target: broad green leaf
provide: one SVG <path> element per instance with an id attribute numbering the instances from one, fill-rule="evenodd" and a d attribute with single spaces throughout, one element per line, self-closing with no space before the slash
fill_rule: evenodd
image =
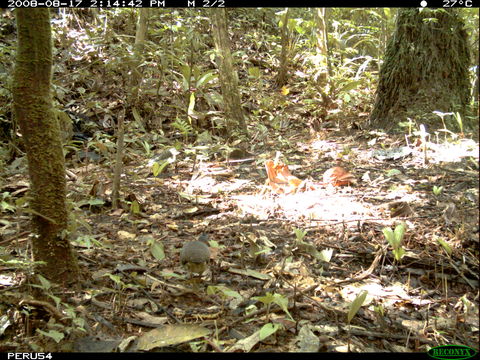
<path id="1" fill-rule="evenodd" d="M 58 343 L 63 339 L 65 335 L 64 334 L 54 330 L 50 330 L 47 332 L 41 330 L 37 328 L 36 331 L 43 335 L 52 339 L 57 343 Z"/>
<path id="2" fill-rule="evenodd" d="M 269 324 L 265 324 L 260 330 L 259 336 L 260 340 L 261 341 L 265 339 L 276 332 L 280 327 L 280 324 L 276 323 L 277 324 L 267 323 Z"/>
<path id="3" fill-rule="evenodd" d="M 163 243 L 155 242 L 151 245 L 150 250 L 155 259 L 159 261 L 163 260 L 165 257 L 164 248 Z"/>
<path id="4" fill-rule="evenodd" d="M 274 303 L 275 303 L 280 306 L 281 309 L 293 320 L 292 316 L 291 315 L 288 310 L 288 298 L 284 296 L 279 294 L 275 294 L 274 297 Z"/>
<path id="5" fill-rule="evenodd" d="M 212 295 L 220 293 L 226 297 L 230 297 L 240 299 L 242 299 L 242 296 L 237 292 L 228 288 L 228 287 L 221 285 L 217 286 L 208 286 L 207 289 L 207 293 L 208 295 Z"/>
<path id="6" fill-rule="evenodd" d="M 394 232 L 395 238 L 397 244 L 400 245 L 403 239 L 405 231 L 405 227 L 406 228 L 404 223 L 400 223 L 402 224 L 397 225 Z"/>
<path id="7" fill-rule="evenodd" d="M 392 229 L 388 227 L 384 228 L 383 227 L 382 231 L 388 243 L 392 246 L 393 246 L 395 237 Z"/>
<path id="8" fill-rule="evenodd" d="M 242 296 L 237 292 L 226 287 L 221 287 L 221 289 L 222 293 L 228 297 L 236 298 L 238 299 L 242 299 Z"/>
<path id="9" fill-rule="evenodd" d="M 160 172 L 159 167 L 160 169 L 160 164 L 158 162 L 154 162 L 152 166 L 152 172 L 154 177 L 158 176 L 158 175 Z"/>
<path id="10" fill-rule="evenodd" d="M 343 86 L 338 92 L 338 93 L 347 92 L 351 90 L 356 88 L 357 87 L 361 84 L 361 81 L 357 80 L 353 81 L 352 81 Z"/>
<path id="11" fill-rule="evenodd" d="M 187 83 L 191 76 L 191 69 L 189 65 L 187 64 L 185 64 L 181 66 L 181 73 L 183 77 L 186 81 Z"/>
<path id="12" fill-rule="evenodd" d="M 365 300 L 368 293 L 366 290 L 364 290 L 360 292 L 360 293 L 351 304 L 350 307 L 347 318 L 349 324 L 358 311 L 363 304 Z"/>
<path id="13" fill-rule="evenodd" d="M 98 198 L 94 198 L 96 199 L 93 199 L 89 201 L 89 205 L 93 206 L 100 205 L 104 205 L 104 200 Z"/>
<path id="14" fill-rule="evenodd" d="M 138 350 L 147 351 L 157 347 L 159 348 L 171 346 L 191 341 L 198 338 L 208 336 L 211 332 L 211 330 L 196 324 L 173 324 L 167 325 L 146 332 L 141 335 L 138 340 Z"/>
<path id="15" fill-rule="evenodd" d="M 205 74 L 198 80 L 196 84 L 197 88 L 201 88 L 204 84 L 208 84 L 211 81 L 217 78 L 217 74 L 215 72 L 211 71 Z"/>
<path id="16" fill-rule="evenodd" d="M 275 299 L 273 294 L 269 292 L 267 292 L 266 295 L 258 297 L 253 297 L 254 300 L 257 300 L 261 302 L 265 305 L 271 304 Z"/>
<path id="17" fill-rule="evenodd" d="M 163 162 L 162 163 L 162 164 L 157 163 L 159 162 L 154 162 L 154 164 L 152 166 L 152 173 L 154 177 L 158 176 L 165 168 L 170 162 L 167 160 Z"/>
<path id="18" fill-rule="evenodd" d="M 112 281 L 118 285 L 122 285 L 124 283 L 121 280 L 120 276 L 119 275 L 115 275 L 108 273 L 102 276 L 106 276 L 109 277 Z"/>

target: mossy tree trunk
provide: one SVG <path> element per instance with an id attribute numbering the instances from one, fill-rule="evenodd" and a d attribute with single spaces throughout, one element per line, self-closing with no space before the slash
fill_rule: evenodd
<path id="1" fill-rule="evenodd" d="M 213 35 L 217 53 L 217 65 L 219 68 L 219 74 L 223 98 L 226 110 L 227 118 L 227 131 L 230 135 L 234 127 L 239 127 L 246 132 L 246 125 L 241 104 L 240 95 L 238 87 L 238 76 L 233 66 L 233 61 L 230 49 L 230 42 L 227 29 L 227 15 L 225 9 L 216 9 L 211 11 Z"/>
<path id="2" fill-rule="evenodd" d="M 387 46 L 384 63 L 381 69 L 375 104 L 370 119 L 373 126 L 388 129 L 395 127 L 400 121 L 406 121 L 408 117 L 435 129 L 443 126 L 440 118 L 431 113 L 435 111 L 448 112 L 458 111 L 465 118 L 469 97 L 468 67 L 470 60 L 466 34 L 463 23 L 455 9 L 415 9 L 400 9 L 397 16 L 396 29 Z"/>
<path id="3" fill-rule="evenodd" d="M 16 9 L 18 39 L 13 94 L 15 114 L 20 126 L 27 154 L 29 173 L 33 231 L 32 244 L 34 261 L 44 261 L 46 265 L 41 265 L 36 269 L 44 276 L 54 282 L 66 286 L 78 282 L 79 273 L 76 259 L 66 235 L 68 215 L 66 205 L 66 189 L 65 170 L 59 124 L 52 111 L 51 85 L 52 51 L 49 9 Z"/>

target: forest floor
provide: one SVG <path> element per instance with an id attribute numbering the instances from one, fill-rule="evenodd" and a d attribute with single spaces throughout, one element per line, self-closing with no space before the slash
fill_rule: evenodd
<path id="1" fill-rule="evenodd" d="M 170 13 L 157 18 L 157 29 L 163 29 L 168 16 L 172 30 L 185 22 L 185 34 L 202 35 L 205 43 L 193 64 L 176 60 L 191 58 L 192 41 L 181 41 L 182 33 L 152 30 L 136 110 L 127 115 L 123 174 L 121 180 L 121 209 L 111 209 L 111 194 L 115 152 L 114 122 L 129 96 L 132 65 L 129 57 L 134 26 L 122 13 L 111 12 L 98 22 L 95 13 L 85 9 L 68 13 L 69 25 L 54 26 L 53 92 L 56 108 L 84 114 L 95 122 L 95 133 L 83 146 L 102 152 L 81 161 L 80 148 L 67 148 L 67 198 L 71 217 L 69 235 L 81 265 L 80 290 L 60 288 L 43 280 L 41 290 L 30 285 L 37 282 L 31 260 L 30 221 L 26 156 L 19 156 L 0 171 L 0 351 L 46 352 L 51 351 L 187 351 L 240 352 L 280 351 L 301 352 L 424 352 L 432 347 L 445 344 L 466 345 L 479 350 L 479 156 L 478 133 L 474 141 L 442 129 L 449 140 L 433 136 L 427 141 L 416 135 L 391 135 L 362 127 L 372 109 L 378 71 L 375 61 L 362 63 L 340 56 L 332 58 L 333 77 L 322 86 L 309 45 L 295 55 L 290 66 L 288 84 L 282 89 L 276 88 L 278 37 L 276 26 L 235 16 L 233 50 L 236 54 L 242 103 L 250 113 L 249 136 L 240 144 L 213 133 L 226 122 L 220 103 L 214 100 L 221 91 L 208 52 L 213 49 L 206 19 L 203 32 L 187 21 L 198 21 L 187 13 L 179 23 Z M 209 234 L 211 255 L 210 268 L 201 278 L 192 279 L 178 261 L 182 245 L 204 233 Z M 275 159 L 278 151 L 292 174 L 305 182 L 295 192 L 278 194 L 266 181 L 265 161 Z M 4 46 L 0 63 L 6 84 L 13 70 L 16 40 L 13 12 L 3 11 L 1 25 Z M 171 126 L 175 119 L 186 119 L 193 97 L 198 122 L 190 133 L 202 130 L 194 144 L 187 136 L 179 141 L 179 127 Z M 356 178 L 355 184 L 334 187 L 323 182 L 324 171 L 340 165 Z M 180 73 L 187 65 L 198 71 L 197 78 L 208 79 L 200 89 L 183 88 Z M 404 223 L 405 233 L 396 254 L 405 253 L 398 261 L 384 234 Z M 1 99 L 6 118 L 13 119 L 10 92 L 5 90 Z M 153 169 L 168 160 L 172 163 L 154 177 Z M 158 125 L 159 132 L 141 131 L 144 124 Z M 242 148 L 243 156 L 225 156 L 233 148 Z M 40 301 L 32 296 L 34 290 L 42 292 L 49 301 Z"/>
<path id="2" fill-rule="evenodd" d="M 198 147 L 196 155 L 179 154 L 174 162 L 156 177 L 152 173 L 152 160 L 159 156 L 154 151 L 148 158 L 130 155 L 122 177 L 122 198 L 130 202 L 120 209 L 110 210 L 112 167 L 110 161 L 85 163 L 68 160 L 68 197 L 75 208 L 71 211 L 78 228 L 71 234 L 85 279 L 83 291 L 63 293 L 59 309 L 73 307 L 75 315 L 69 324 L 52 320 L 52 314 L 40 304 L 18 303 L 29 298 L 28 271 L 3 266 L 2 279 L 16 279 L 2 285 L 2 303 L 27 310 L 10 319 L 0 346 L 4 350 L 31 351 L 36 348 L 43 350 L 105 351 L 124 350 L 144 351 L 160 348 L 169 351 L 422 351 L 442 344 L 460 344 L 477 348 L 479 340 L 479 283 L 478 144 L 468 140 L 427 144 L 426 160 L 423 145 L 404 148 L 405 138 L 361 130 L 349 132 L 334 126 L 312 133 L 293 128 L 272 137 L 283 142 L 264 141 L 265 149 L 254 147 L 247 159 L 229 160 L 208 155 L 208 143 Z M 200 278 L 191 279 L 179 263 L 179 253 L 183 243 L 197 238 L 203 232 L 210 237 L 211 257 L 210 269 Z M 265 161 L 275 155 L 270 149 L 281 151 L 292 174 L 308 182 L 309 186 L 291 194 L 276 194 L 266 183 Z M 29 246 L 28 215 L 6 214 L 4 222 L 16 225 L 0 228 L 1 246 L 11 255 L 27 257 Z M 337 163 L 341 153 L 341 163 L 356 179 L 356 183 L 345 187 L 326 186 L 321 182 L 323 172 Z M 401 247 L 406 251 L 398 262 L 384 236 L 385 227 L 394 228 L 403 221 L 407 229 Z M 1 190 L 18 197 L 26 190 L 27 180 L 24 172 L 13 176 Z M 360 309 L 353 305 L 364 289 L 368 293 Z M 63 335 L 57 345 L 54 331 Z M 87 333 L 77 331 L 83 321 Z M 139 203 L 138 209 L 131 208 L 131 203 Z M 392 154 L 381 149 L 397 149 Z M 442 190 L 434 194 L 433 185 Z"/>

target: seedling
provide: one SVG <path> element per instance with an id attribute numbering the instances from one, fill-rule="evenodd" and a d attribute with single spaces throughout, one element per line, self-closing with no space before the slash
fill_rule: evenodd
<path id="1" fill-rule="evenodd" d="M 259 340 L 261 341 L 273 334 L 282 327 L 282 325 L 278 323 L 272 324 L 274 323 L 267 323 L 269 324 L 265 324 L 260 330 L 259 336 Z"/>
<path id="2" fill-rule="evenodd" d="M 347 317 L 347 322 L 350 324 L 351 321 L 361 307 L 365 301 L 366 297 L 369 293 L 365 290 L 364 290 L 362 291 L 361 291 L 350 305 L 349 310 Z"/>
<path id="3" fill-rule="evenodd" d="M 439 196 L 443 191 L 443 186 L 438 186 L 434 185 L 432 189 L 433 193 L 435 196 Z"/>
<path id="4" fill-rule="evenodd" d="M 301 229 L 296 229 L 298 228 L 294 229 L 294 233 L 297 239 L 297 241 L 302 241 L 305 236 L 306 236 L 307 232 L 308 231 Z"/>
<path id="5" fill-rule="evenodd" d="M 282 310 L 288 315 L 291 320 L 294 320 L 288 310 L 288 299 L 285 297 L 279 294 L 273 294 L 269 292 L 267 292 L 265 296 L 257 297 L 253 297 L 254 300 L 257 300 L 263 303 L 267 308 L 267 318 L 269 315 L 269 310 L 272 303 L 279 305 Z"/>
<path id="6" fill-rule="evenodd" d="M 397 225 L 394 231 L 390 228 L 384 228 L 382 231 L 385 237 L 388 242 L 393 248 L 393 253 L 396 261 L 400 261 L 405 254 L 405 250 L 402 246 L 403 239 L 405 231 L 405 223 L 400 223 L 402 224 Z"/>

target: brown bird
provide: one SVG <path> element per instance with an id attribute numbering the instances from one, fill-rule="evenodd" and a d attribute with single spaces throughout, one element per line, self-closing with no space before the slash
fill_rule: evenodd
<path id="1" fill-rule="evenodd" d="M 337 166 L 332 168 L 331 168 L 326 171 L 323 176 L 323 180 L 324 184 L 330 184 L 334 186 L 340 186 L 349 185 L 356 181 L 353 175 L 341 167 Z"/>
<path id="2" fill-rule="evenodd" d="M 195 273 L 200 275 L 208 268 L 208 264 L 210 259 L 210 250 L 208 244 L 208 235 L 204 233 L 200 235 L 199 240 L 192 241 L 185 243 L 180 253 L 180 261 L 183 266 L 191 273 Z"/>

